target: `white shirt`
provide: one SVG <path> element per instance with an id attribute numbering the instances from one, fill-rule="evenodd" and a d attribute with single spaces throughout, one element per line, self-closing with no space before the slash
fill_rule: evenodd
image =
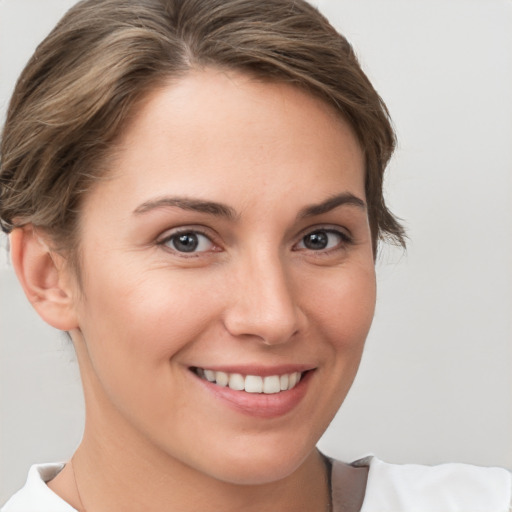
<path id="1" fill-rule="evenodd" d="M 466 464 L 444 464 L 435 466 L 387 464 L 373 456 L 353 463 L 357 465 L 369 465 L 368 481 L 361 512 L 512 512 L 512 474 L 505 469 L 479 467 Z M 63 463 L 35 465 L 31 467 L 25 486 L 7 502 L 0 512 L 78 512 L 53 492 L 45 483 L 57 475 L 65 467 Z M 333 512 L 337 512 L 336 498 L 333 494 Z"/>

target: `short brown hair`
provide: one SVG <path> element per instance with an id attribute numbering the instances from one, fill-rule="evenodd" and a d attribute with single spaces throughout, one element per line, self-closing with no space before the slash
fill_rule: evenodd
<path id="1" fill-rule="evenodd" d="M 360 67 L 351 46 L 314 7 L 302 0 L 84 0 L 71 9 L 38 48 L 17 82 L 2 135 L 0 159 L 0 224 L 6 233 L 29 222 L 49 232 L 57 248 L 73 253 L 79 244 L 78 224 L 81 200 L 90 188 L 105 172 L 105 163 L 114 142 L 139 99 L 155 88 L 184 75 L 191 69 L 211 66 L 239 70 L 268 80 L 290 83 L 324 99 L 350 124 L 360 143 L 366 157 L 366 192 L 370 225 L 375 253 L 378 239 L 387 238 L 404 246 L 404 230 L 385 205 L 382 188 L 384 171 L 394 149 L 395 138 L 386 107 Z"/>

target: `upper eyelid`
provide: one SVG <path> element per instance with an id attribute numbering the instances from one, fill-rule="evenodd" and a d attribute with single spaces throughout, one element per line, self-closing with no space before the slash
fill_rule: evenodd
<path id="1" fill-rule="evenodd" d="M 215 244 L 214 238 L 216 237 L 212 234 L 211 230 L 205 227 L 196 225 L 190 226 L 182 226 L 174 228 L 169 228 L 156 237 L 157 243 L 161 243 L 166 241 L 175 236 L 180 234 L 191 233 L 197 233 L 202 235 L 210 239 Z"/>
<path id="2" fill-rule="evenodd" d="M 351 231 L 347 228 L 342 226 L 330 224 L 320 224 L 318 225 L 310 226 L 300 231 L 297 237 L 299 242 L 303 237 L 309 234 L 318 231 L 336 232 L 347 237 L 351 239 L 353 238 Z"/>

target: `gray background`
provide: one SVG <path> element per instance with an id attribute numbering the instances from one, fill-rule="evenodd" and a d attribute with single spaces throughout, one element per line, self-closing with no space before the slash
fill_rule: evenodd
<path id="1" fill-rule="evenodd" d="M 368 74 L 389 106 L 401 141 L 389 171 L 386 188 L 390 206 L 406 222 L 411 240 L 407 253 L 385 247 L 378 261 L 379 295 L 376 314 L 359 377 L 341 411 L 319 445 L 332 456 L 350 459 L 372 452 L 390 462 L 434 463 L 456 461 L 512 468 L 512 171 L 512 1 L 506 0 L 320 0 L 315 3 L 353 43 Z M 73 351 L 63 335 L 44 325 L 34 314 L 17 284 L 5 250 L 6 238 L 0 238 L 0 504 L 23 483 L 31 463 L 65 460 L 80 440 L 83 418 L 80 384 Z M 73 0 L 4 0 L 0 2 L 0 115 L 2 119 L 17 75 L 35 47 Z"/>

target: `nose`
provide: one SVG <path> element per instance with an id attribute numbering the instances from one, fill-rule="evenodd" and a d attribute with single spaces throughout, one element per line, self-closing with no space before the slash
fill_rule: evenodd
<path id="1" fill-rule="evenodd" d="M 231 283 L 233 288 L 229 293 L 231 298 L 230 305 L 225 311 L 224 322 L 227 329 L 233 336 L 258 338 L 267 345 L 275 345 L 285 343 L 298 333 L 301 314 L 290 278 L 287 274 L 285 266 L 277 255 L 272 257 L 260 254 L 254 256 L 238 268 Z"/>

